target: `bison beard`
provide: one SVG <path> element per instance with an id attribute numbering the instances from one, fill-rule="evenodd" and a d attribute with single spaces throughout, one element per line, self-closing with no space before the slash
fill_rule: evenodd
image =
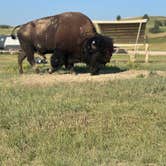
<path id="1" fill-rule="evenodd" d="M 88 17 L 81 13 L 75 12 L 67 12 L 57 15 L 43 18 L 32 21 L 22 25 L 16 26 L 13 30 L 11 35 L 13 39 L 15 36 L 14 32 L 18 27 L 17 35 L 20 42 L 21 50 L 19 54 L 18 59 L 19 72 L 23 73 L 22 63 L 26 57 L 29 63 L 37 72 L 39 71 L 35 64 L 34 52 L 36 52 L 43 56 L 48 53 L 54 54 L 51 57 L 51 64 L 52 68 L 49 73 L 51 73 L 58 69 L 64 64 L 67 69 L 72 70 L 75 63 L 80 62 L 86 63 L 89 67 L 92 74 L 97 74 L 103 64 L 104 66 L 110 59 L 112 55 L 113 49 L 113 44 L 111 39 L 107 37 L 97 34 L 96 30 L 92 22 Z"/>
<path id="2" fill-rule="evenodd" d="M 100 74 L 99 73 L 101 67 L 105 66 L 106 63 L 109 62 L 112 55 L 113 49 L 113 43 L 111 38 L 110 38 L 98 34 L 93 37 L 86 39 L 82 44 L 81 49 L 82 47 L 80 62 L 86 63 L 89 68 L 92 75 Z M 67 53 L 68 52 L 63 52 L 59 50 L 55 50 L 54 54 L 52 54 L 50 62 L 52 67 L 51 71 L 50 69 L 49 72 L 50 74 L 57 70 L 63 65 L 65 65 L 65 68 L 71 71 L 72 73 L 74 70 L 74 66 L 75 60 L 74 62 L 74 58 L 72 62 L 71 63 L 71 59 L 69 62 L 70 56 L 72 57 L 72 55 Z"/>

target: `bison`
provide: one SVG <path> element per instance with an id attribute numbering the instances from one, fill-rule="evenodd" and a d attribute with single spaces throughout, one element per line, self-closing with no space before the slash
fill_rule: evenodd
<path id="1" fill-rule="evenodd" d="M 91 20 L 85 15 L 81 13 L 77 12 L 66 12 L 61 14 L 53 16 L 46 17 L 32 21 L 22 25 L 16 26 L 11 33 L 12 39 L 16 38 L 14 31 L 18 28 L 17 35 L 20 42 L 21 50 L 18 57 L 19 72 L 23 74 L 22 62 L 26 57 L 31 66 L 35 68 L 36 72 L 39 72 L 39 70 L 36 66 L 34 57 L 34 53 L 36 52 L 43 56 L 48 53 L 52 53 L 51 60 L 51 69 L 48 71 L 51 73 L 58 69 L 64 64 L 67 69 L 72 70 L 74 66 L 74 63 L 81 62 L 85 63 L 89 66 L 91 74 L 98 74 L 100 68 L 110 61 L 113 51 L 113 44 L 112 39 L 101 35 L 97 33 L 95 28 Z"/>

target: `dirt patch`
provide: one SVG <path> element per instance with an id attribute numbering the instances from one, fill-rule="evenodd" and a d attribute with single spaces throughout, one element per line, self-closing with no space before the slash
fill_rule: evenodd
<path id="1" fill-rule="evenodd" d="M 166 72 L 164 71 L 157 71 L 154 73 L 150 73 L 149 71 L 143 70 L 128 70 L 130 71 L 126 71 L 117 73 L 101 74 L 96 76 L 91 76 L 91 75 L 86 73 L 84 74 L 76 74 L 78 75 L 72 74 L 50 74 L 42 74 L 44 75 L 37 74 L 23 75 L 18 78 L 18 77 L 14 80 L 12 80 L 12 83 L 18 83 L 22 85 L 31 86 L 50 86 L 54 84 L 61 83 L 81 82 L 85 82 L 89 81 L 93 82 L 93 81 L 97 82 L 101 82 L 110 81 L 121 79 L 130 79 L 138 77 L 147 77 L 152 74 L 160 75 L 165 77 L 166 76 Z"/>

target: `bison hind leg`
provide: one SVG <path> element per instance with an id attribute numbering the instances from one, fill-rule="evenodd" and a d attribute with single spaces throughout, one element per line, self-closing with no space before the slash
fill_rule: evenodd
<path id="1" fill-rule="evenodd" d="M 23 73 L 23 69 L 22 65 L 23 61 L 26 57 L 26 56 L 25 52 L 21 50 L 18 55 L 18 61 L 19 73 L 22 74 Z"/>
<path id="2" fill-rule="evenodd" d="M 58 57 L 54 55 L 52 55 L 50 61 L 52 69 L 53 68 L 56 70 L 60 68 L 63 64 L 61 58 Z"/>

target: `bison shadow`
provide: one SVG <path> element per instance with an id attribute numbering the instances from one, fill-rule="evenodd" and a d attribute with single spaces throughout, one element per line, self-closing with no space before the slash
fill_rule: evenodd
<path id="1" fill-rule="evenodd" d="M 123 67 L 123 69 L 116 66 L 107 66 L 103 67 L 100 71 L 99 74 L 105 74 L 118 73 L 123 72 L 128 70 L 129 69 L 124 69 Z M 74 67 L 76 74 L 90 73 L 90 71 L 88 67 L 84 66 L 76 66 Z"/>
<path id="2" fill-rule="evenodd" d="M 108 74 L 115 73 L 119 73 L 129 70 L 126 68 L 122 68 L 115 66 L 106 66 L 102 68 L 101 69 L 99 73 L 100 74 Z M 89 68 L 85 65 L 77 65 L 75 66 L 74 67 L 74 72 L 77 74 L 81 74 L 90 73 L 90 72 Z M 71 72 L 67 70 L 66 70 L 64 66 L 62 68 L 56 71 L 56 73 L 61 74 L 68 74 Z M 49 70 L 48 66 L 45 66 L 44 68 L 44 65 L 40 71 L 40 74 L 48 73 L 48 69 Z"/>

